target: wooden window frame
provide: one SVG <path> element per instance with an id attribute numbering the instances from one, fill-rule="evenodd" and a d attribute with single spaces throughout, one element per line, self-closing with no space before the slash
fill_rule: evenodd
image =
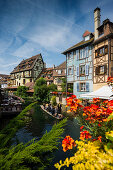
<path id="1" fill-rule="evenodd" d="M 85 65 L 80 65 L 79 68 L 79 75 L 80 77 L 85 76 Z M 82 74 L 80 70 L 81 70 L 81 67 L 84 67 L 84 74 Z"/>
<path id="2" fill-rule="evenodd" d="M 96 50 L 95 51 L 95 58 L 98 58 L 107 54 L 108 54 L 108 45 L 105 45 L 101 47 Z M 101 54 L 100 51 L 101 49 L 103 52 Z M 103 49 L 104 50 L 102 50 L 102 49 Z"/>
<path id="3" fill-rule="evenodd" d="M 107 73 L 107 64 L 103 65 L 101 65 L 96 67 L 95 69 L 95 73 L 96 77 L 98 75 L 106 75 Z M 104 65 L 104 72 L 100 72 L 100 68 L 103 67 Z"/>

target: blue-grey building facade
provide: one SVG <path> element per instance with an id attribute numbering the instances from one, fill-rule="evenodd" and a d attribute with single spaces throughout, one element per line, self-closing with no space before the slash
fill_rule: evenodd
<path id="1" fill-rule="evenodd" d="M 73 85 L 73 94 L 74 94 L 78 97 L 80 97 L 80 94 L 88 93 L 93 91 L 93 43 L 94 37 L 93 39 L 93 34 L 88 31 L 86 31 L 83 35 L 83 40 L 77 44 L 69 48 L 65 51 L 62 53 L 66 55 L 67 65 L 67 83 L 68 85 L 71 84 Z"/>

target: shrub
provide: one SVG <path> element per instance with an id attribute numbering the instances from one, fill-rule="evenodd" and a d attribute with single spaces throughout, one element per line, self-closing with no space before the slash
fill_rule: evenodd
<path id="1" fill-rule="evenodd" d="M 36 82 L 34 89 L 34 97 L 37 101 L 42 102 L 46 102 L 48 100 L 49 96 L 49 92 L 48 88 L 46 84 L 46 82 L 43 78 L 39 78 Z"/>
<path id="2" fill-rule="evenodd" d="M 56 106 L 57 105 L 56 100 L 56 96 L 52 96 L 51 101 L 53 106 Z"/>
<path id="3" fill-rule="evenodd" d="M 48 86 L 49 91 L 56 91 L 57 89 L 57 85 L 56 85 L 52 83 Z"/>
<path id="4" fill-rule="evenodd" d="M 16 95 L 18 96 L 25 97 L 27 96 L 27 93 L 28 87 L 24 86 L 19 86 L 17 89 Z"/>

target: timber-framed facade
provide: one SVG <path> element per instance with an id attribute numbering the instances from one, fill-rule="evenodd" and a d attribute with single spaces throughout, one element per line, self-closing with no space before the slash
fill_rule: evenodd
<path id="1" fill-rule="evenodd" d="M 113 77 L 113 23 L 108 19 L 104 20 L 101 26 L 99 21 L 98 23 L 98 19 L 100 22 L 100 9 L 98 8 L 97 7 L 94 11 L 95 25 L 96 29 L 95 33 L 94 48 L 94 55 L 93 62 L 94 66 L 93 83 L 93 87 L 94 91 L 98 89 L 107 84 L 107 78 L 112 75 Z"/>

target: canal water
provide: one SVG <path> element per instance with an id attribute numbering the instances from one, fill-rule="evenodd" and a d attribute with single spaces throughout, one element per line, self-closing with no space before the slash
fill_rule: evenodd
<path id="1" fill-rule="evenodd" d="M 17 141 L 25 143 L 34 138 L 34 137 L 40 139 L 46 131 L 49 132 L 52 128 L 53 125 L 57 122 L 59 122 L 59 120 L 57 120 L 46 113 L 39 108 L 39 106 L 34 106 L 34 110 L 32 114 L 32 119 L 30 116 L 29 121 L 29 123 L 27 123 L 26 127 L 21 128 L 16 134 L 16 136 L 13 140 L 13 144 L 15 144 Z M 79 139 L 80 133 L 80 126 L 78 124 L 77 119 L 73 118 L 72 119 L 68 119 L 67 124 L 64 129 L 65 129 L 64 134 L 61 136 L 64 137 L 67 135 L 70 135 L 74 140 Z M 61 143 L 62 139 L 61 141 L 60 139 L 59 150 L 55 151 L 54 154 L 54 158 L 49 169 L 53 170 L 54 169 L 54 164 L 60 161 L 61 160 L 65 160 L 66 157 L 72 156 L 72 153 L 69 151 L 68 151 L 64 153 L 62 149 Z"/>

